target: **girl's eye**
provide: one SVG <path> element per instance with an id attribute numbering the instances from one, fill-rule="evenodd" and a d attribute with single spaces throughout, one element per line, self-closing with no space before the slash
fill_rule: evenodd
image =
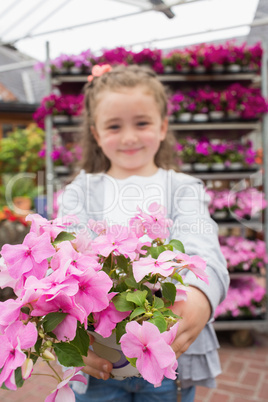
<path id="1" fill-rule="evenodd" d="M 138 126 L 142 126 L 141 127 L 145 126 L 149 124 L 147 121 L 140 121 L 142 122 L 138 122 Z"/>
<path id="2" fill-rule="evenodd" d="M 121 127 L 118 125 L 112 125 L 108 127 L 109 130 L 113 130 L 114 131 L 119 129 Z"/>

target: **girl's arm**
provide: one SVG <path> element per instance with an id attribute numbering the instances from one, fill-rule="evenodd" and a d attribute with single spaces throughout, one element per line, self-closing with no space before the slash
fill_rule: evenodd
<path id="1" fill-rule="evenodd" d="M 208 209 L 209 197 L 205 192 L 203 184 L 200 180 L 190 177 L 181 185 L 177 185 L 175 190 L 172 194 L 172 219 L 174 223 L 172 229 L 171 238 L 180 240 L 184 245 L 186 253 L 190 255 L 198 255 L 205 259 L 207 263 L 206 273 L 209 275 L 209 285 L 199 279 L 190 271 L 186 271 L 184 281 L 190 285 L 191 291 L 187 293 L 187 302 L 176 302 L 172 308 L 175 313 L 183 317 L 180 323 L 176 340 L 172 345 L 178 357 L 185 352 L 197 337 L 209 320 L 213 321 L 214 312 L 219 303 L 225 298 L 229 284 L 229 275 L 227 269 L 226 262 L 221 252 L 218 237 L 218 228 L 215 222 L 211 218 Z"/>

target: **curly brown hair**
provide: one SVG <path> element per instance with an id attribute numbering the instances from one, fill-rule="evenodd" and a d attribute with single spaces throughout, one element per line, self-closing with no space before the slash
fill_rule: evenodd
<path id="1" fill-rule="evenodd" d="M 97 143 L 91 130 L 95 125 L 95 113 L 98 102 L 103 91 L 111 90 L 116 92 L 122 88 L 134 88 L 138 86 L 145 87 L 154 98 L 159 108 L 162 120 L 167 116 L 167 96 L 165 88 L 157 77 L 153 70 L 146 67 L 135 65 L 124 66 L 124 65 L 113 66 L 112 70 L 105 73 L 99 77 L 95 77 L 92 81 L 86 84 L 84 88 L 84 116 L 83 133 L 81 139 L 81 145 L 83 152 L 79 167 L 83 169 L 88 173 L 96 173 L 109 171 L 110 166 L 110 162 Z M 161 143 L 158 151 L 155 156 L 155 162 L 156 166 L 166 169 L 172 168 L 178 170 L 174 160 L 174 150 L 175 140 L 172 134 L 168 133 L 166 137 Z"/>

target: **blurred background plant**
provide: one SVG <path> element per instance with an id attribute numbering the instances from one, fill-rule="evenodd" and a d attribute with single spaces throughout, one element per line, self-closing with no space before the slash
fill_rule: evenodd
<path id="1" fill-rule="evenodd" d="M 39 157 L 39 152 L 42 148 L 45 138 L 45 132 L 35 124 L 30 124 L 27 128 L 23 129 L 17 128 L 6 137 L 0 140 L 0 169 L 1 173 L 15 174 L 21 172 L 37 172 L 45 168 L 45 161 Z"/>

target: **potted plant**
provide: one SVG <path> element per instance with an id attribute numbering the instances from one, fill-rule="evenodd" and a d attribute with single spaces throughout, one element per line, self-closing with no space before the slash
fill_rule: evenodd
<path id="1" fill-rule="evenodd" d="M 0 140 L 0 169 L 1 173 L 14 174 L 21 172 L 33 173 L 44 169 L 44 161 L 39 158 L 38 153 L 42 148 L 45 136 L 44 131 L 36 126 L 36 124 L 31 124 L 25 129 L 17 128 L 6 137 Z"/>
<path id="2" fill-rule="evenodd" d="M 54 368 L 51 374 L 58 384 L 54 392 L 45 400 L 64 399 L 63 385 L 68 388 L 68 383 L 84 365 L 82 357 L 87 355 L 89 345 L 88 328 L 106 340 L 115 335 L 117 345 L 120 343 L 124 356 L 120 354 L 119 359 L 124 358 L 124 375 L 136 367 L 136 375 L 140 375 L 153 384 L 159 384 L 165 376 L 176 379 L 177 358 L 171 346 L 176 334 L 179 318 L 172 311 L 172 305 L 175 300 L 185 300 L 187 293 L 181 274 L 182 270 L 189 269 L 198 277 L 208 283 L 204 260 L 197 256 L 186 256 L 181 241 L 171 240 L 167 244 L 163 239 L 168 237 L 172 222 L 166 218 L 165 209 L 154 202 L 146 213 L 138 208 L 137 213 L 131 220 L 129 227 L 109 227 L 103 222 L 89 221 L 89 227 L 98 235 L 94 240 L 82 233 L 76 235 L 65 232 L 65 228 L 76 222 L 74 217 L 65 217 L 61 220 L 48 221 L 38 215 L 31 215 L 26 219 L 32 222 L 30 232 L 25 238 L 22 245 L 4 245 L 1 252 L 3 258 L 0 276 L 4 282 L 13 288 L 18 298 L 1 303 L 0 315 L 3 332 L 0 336 L 1 345 L 7 345 L 7 352 L 1 362 L 1 368 L 8 371 L 8 375 L 1 378 L 6 387 L 14 390 L 30 377 L 35 361 L 42 359 L 49 364 L 57 356 L 60 363 L 67 367 L 74 367 L 62 376 Z M 147 352 L 144 347 L 137 353 L 131 346 L 135 340 L 133 333 L 142 341 L 143 335 L 152 331 L 158 341 L 150 346 L 150 352 L 156 359 L 160 346 L 165 356 L 165 361 L 161 365 L 141 364 L 140 356 Z M 14 352 L 12 339 L 16 339 L 16 350 L 20 349 L 22 358 L 10 368 L 8 356 Z M 112 375 L 122 377 L 122 369 L 115 364 Z M 152 241 L 146 242 L 141 238 L 145 233 Z M 13 373 L 15 377 L 12 383 L 8 379 Z M 167 278 L 174 279 L 177 285 L 171 282 Z M 80 376 L 75 379 L 87 381 Z"/>

